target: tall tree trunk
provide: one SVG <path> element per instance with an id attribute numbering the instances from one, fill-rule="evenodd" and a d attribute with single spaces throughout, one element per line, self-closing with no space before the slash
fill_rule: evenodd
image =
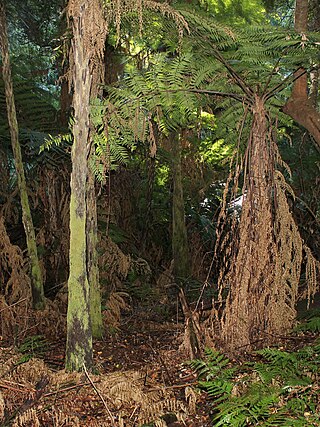
<path id="1" fill-rule="evenodd" d="M 314 106 L 312 100 L 308 99 L 308 77 L 303 68 L 298 69 L 295 74 L 297 78 L 294 84 L 291 96 L 283 108 L 283 111 L 294 119 L 298 123 L 307 129 L 314 138 L 316 143 L 320 147 L 320 114 Z M 296 0 L 295 19 L 295 31 L 302 34 L 306 34 L 308 21 L 308 0 Z"/>
<path id="2" fill-rule="evenodd" d="M 73 69 L 73 76 L 74 94 L 73 98 L 74 116 L 74 122 L 73 131 L 74 139 L 71 156 L 72 164 L 70 210 L 70 270 L 68 284 L 67 340 L 66 349 L 66 370 L 71 371 L 81 371 L 84 364 L 87 369 L 91 369 L 93 364 L 92 351 L 92 336 L 90 314 L 90 293 L 87 272 L 86 211 L 86 191 L 88 171 L 87 165 L 89 130 L 89 121 L 91 78 L 89 66 L 90 54 L 86 45 L 84 26 L 89 25 L 89 5 L 74 2 L 71 14 L 73 25 L 72 51 L 74 64 Z"/>
<path id="3" fill-rule="evenodd" d="M 87 269 L 90 292 L 90 311 L 93 337 L 100 339 L 103 335 L 103 322 L 101 308 L 101 293 L 99 277 L 98 256 L 97 246 L 98 242 L 97 204 L 97 198 L 95 184 L 95 177 L 93 172 L 89 167 L 87 182 L 87 223 L 86 227 L 87 239 Z M 93 99 L 102 96 L 102 86 L 105 82 L 105 59 L 108 60 L 104 55 L 105 51 L 105 41 L 107 33 L 107 29 L 103 20 L 103 12 L 99 0 L 95 2 L 98 15 L 96 18 L 96 24 L 98 33 L 94 36 L 101 39 L 99 52 L 95 52 L 95 59 L 91 64 L 92 83 L 91 88 L 91 98 Z M 89 132 L 90 146 L 89 158 L 94 154 L 94 144 L 92 131 Z"/>
<path id="4" fill-rule="evenodd" d="M 25 176 L 19 139 L 19 132 L 15 106 L 13 87 L 11 72 L 6 19 L 5 13 L 4 0 L 0 0 L 0 45 L 3 61 L 3 66 L 2 68 L 7 108 L 7 112 L 14 158 L 18 181 L 18 185 L 20 194 L 22 213 L 22 220 L 26 236 L 27 247 L 31 265 L 31 275 L 33 306 L 36 309 L 43 309 L 45 304 L 43 284 L 43 280 L 39 262 L 34 228 L 30 208 L 27 191 Z"/>
<path id="5" fill-rule="evenodd" d="M 95 178 L 92 171 L 89 170 L 87 184 L 87 199 L 86 203 L 87 217 L 86 231 L 87 241 L 87 269 L 90 292 L 90 311 L 92 330 L 92 337 L 100 339 L 103 335 L 103 324 L 101 308 L 101 294 L 99 278 L 98 256 L 97 247 L 98 240 L 97 225 L 97 204 L 95 186 Z"/>
<path id="6" fill-rule="evenodd" d="M 169 136 L 170 140 L 172 159 L 173 192 L 172 207 L 172 248 L 174 264 L 173 271 L 176 278 L 181 279 L 187 278 L 190 274 L 190 264 L 188 243 L 185 219 L 185 211 L 182 179 L 181 158 L 181 142 L 177 133 L 173 133 Z"/>

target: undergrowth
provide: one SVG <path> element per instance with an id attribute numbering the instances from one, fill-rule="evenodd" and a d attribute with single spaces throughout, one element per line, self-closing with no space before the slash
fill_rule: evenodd
<path id="1" fill-rule="evenodd" d="M 200 389 L 206 391 L 211 402 L 213 422 L 213 427 L 224 426 L 240 427 L 244 426 L 283 427 L 307 427 L 320 425 L 320 393 L 319 378 L 320 356 L 320 338 L 311 345 L 306 346 L 296 351 L 285 351 L 279 348 L 266 348 L 255 353 L 253 360 L 236 366 L 226 357 L 218 352 L 211 349 L 206 350 L 204 359 L 191 361 L 191 365 L 198 374 L 198 385 Z"/>
<path id="2" fill-rule="evenodd" d="M 43 357 L 43 356 L 47 349 L 48 345 L 47 341 L 44 336 L 40 335 L 35 335 L 26 338 L 20 345 L 17 350 L 22 354 L 21 360 L 20 358 L 19 364 L 25 363 L 35 357 Z"/>

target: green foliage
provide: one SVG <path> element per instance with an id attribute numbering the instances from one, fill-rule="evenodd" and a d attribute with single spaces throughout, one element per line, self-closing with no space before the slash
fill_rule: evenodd
<path id="1" fill-rule="evenodd" d="M 24 363 L 31 359 L 35 357 L 42 357 L 46 350 L 48 345 L 47 341 L 44 336 L 40 335 L 36 335 L 28 337 L 19 345 L 18 350 L 18 351 L 24 355 L 19 359 L 19 364 Z"/>
<path id="2" fill-rule="evenodd" d="M 207 391 L 210 397 L 214 398 L 217 403 L 225 400 L 229 398 L 233 388 L 233 384 L 231 380 L 233 377 L 235 372 L 235 368 L 231 366 L 229 359 L 225 357 L 218 352 L 211 349 L 206 349 L 205 352 L 206 357 L 205 360 L 195 360 L 191 362 L 191 366 L 197 371 L 200 380 L 199 383 L 199 387 Z"/>
<path id="3" fill-rule="evenodd" d="M 298 331 L 317 333 L 319 333 L 320 331 L 320 309 L 317 309 L 313 310 L 309 310 L 311 311 L 307 313 L 302 322 L 300 322 L 296 329 Z"/>
<path id="4" fill-rule="evenodd" d="M 121 164 L 125 164 L 129 159 L 129 153 L 128 149 L 133 148 L 135 137 L 131 128 L 123 125 L 126 118 L 117 114 L 110 115 L 109 120 L 105 119 L 107 118 L 109 110 L 114 107 L 107 101 L 104 103 L 97 99 L 92 102 L 91 109 L 91 118 L 93 126 L 92 132 L 94 149 L 88 163 L 90 168 L 93 172 L 99 182 L 104 182 L 107 172 L 117 169 Z M 54 152 L 64 152 L 66 154 L 73 142 L 73 137 L 72 132 L 56 135 L 50 135 L 40 147 L 40 154 L 46 150 L 51 150 Z M 72 117 L 69 121 L 69 128 L 72 129 L 75 120 Z M 122 124 L 120 129 L 119 122 L 120 120 Z"/>
<path id="5" fill-rule="evenodd" d="M 89 166 L 99 181 L 103 182 L 107 172 L 117 169 L 120 165 L 128 162 L 129 158 L 129 150 L 134 148 L 135 136 L 132 128 L 122 125 L 129 118 L 124 115 L 116 114 L 109 114 L 114 107 L 109 101 L 103 102 L 96 98 L 91 105 L 91 119 L 94 126 L 93 138 L 94 150 L 89 159 Z M 119 124 L 122 124 L 120 128 Z"/>
<path id="6" fill-rule="evenodd" d="M 190 362 L 199 375 L 199 387 L 207 392 L 212 401 L 213 407 L 213 425 L 238 427 L 253 426 L 257 425 L 267 427 L 314 426 L 320 422 L 318 395 L 318 378 L 320 359 L 320 343 L 314 345 L 305 347 L 295 352 L 288 352 L 278 349 L 267 348 L 255 353 L 263 359 L 255 363 L 248 362 L 238 366 L 232 365 L 229 359 L 213 350 L 206 350 L 205 360 L 197 360 Z"/>

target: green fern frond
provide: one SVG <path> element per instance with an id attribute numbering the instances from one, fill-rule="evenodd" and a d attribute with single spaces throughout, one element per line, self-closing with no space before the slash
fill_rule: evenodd
<path id="1" fill-rule="evenodd" d="M 271 409 L 277 405 L 279 400 L 279 391 L 275 388 L 266 388 L 258 384 L 248 390 L 247 393 L 242 396 L 232 398 L 222 403 L 217 406 L 218 413 L 214 418 L 214 426 L 225 426 L 242 427 L 250 425 L 260 425 L 261 421 L 263 421 L 269 416 Z"/>
<path id="2" fill-rule="evenodd" d="M 216 404 L 221 402 L 225 400 L 230 396 L 234 386 L 233 382 L 229 382 L 224 380 L 212 380 L 210 381 L 199 381 L 199 384 L 198 382 L 200 388 L 206 390 L 206 391 L 210 397 L 214 398 L 214 400 Z"/>

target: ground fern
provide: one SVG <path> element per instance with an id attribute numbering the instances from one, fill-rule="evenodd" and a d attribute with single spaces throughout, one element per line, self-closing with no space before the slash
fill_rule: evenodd
<path id="1" fill-rule="evenodd" d="M 199 379 L 198 387 L 208 393 L 208 398 L 212 400 L 213 423 L 215 427 L 223 426 L 242 427 L 248 426 L 283 427 L 295 426 L 300 427 L 320 425 L 319 411 L 320 407 L 318 378 L 320 358 L 320 345 L 318 341 L 313 344 L 293 352 L 286 351 L 274 348 L 267 348 L 254 353 L 259 360 L 255 362 L 248 362 L 236 365 L 223 355 L 213 350 L 206 350 L 204 359 L 191 361 L 191 365 L 197 373 Z"/>

